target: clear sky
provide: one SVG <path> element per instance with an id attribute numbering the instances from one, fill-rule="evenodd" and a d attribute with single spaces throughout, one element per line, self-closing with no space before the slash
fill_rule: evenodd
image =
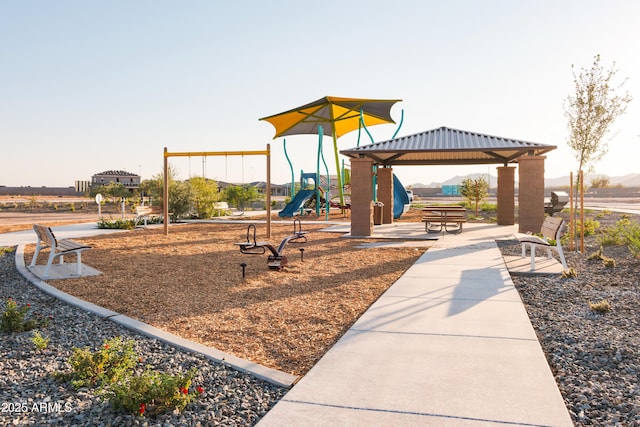
<path id="1" fill-rule="evenodd" d="M 404 109 L 404 120 L 399 137 L 443 126 L 558 146 L 546 159 L 546 178 L 565 176 L 578 165 L 566 142 L 568 131 L 562 103 L 574 90 L 571 66 L 589 67 L 597 53 L 607 68 L 616 61 L 618 82 L 629 76 L 626 88 L 635 99 L 615 124 L 607 155 L 594 172 L 614 176 L 640 172 L 637 153 L 640 142 L 640 2 L 636 0 L 473 0 L 403 0 L 255 1 L 75 0 L 0 0 L 0 186 L 69 186 L 104 170 L 119 169 L 139 174 L 145 179 L 161 172 L 164 146 L 172 152 L 197 151 L 260 150 L 272 143 L 272 182 L 285 184 L 291 177 L 281 138 L 273 140 L 274 128 L 260 119 L 327 96 L 402 99 L 391 112 L 398 122 Z M 234 182 L 266 179 L 263 157 L 172 159 L 171 163 L 183 178 L 197 175 Z M 394 170 L 404 184 L 429 183 L 471 173 L 496 173 L 493 165 L 455 167 L 399 167 Z M 317 136 L 289 136 L 286 143 L 295 171 L 315 171 Z M 393 125 L 380 125 L 369 129 L 376 140 L 390 139 L 397 127 Z M 340 149 L 355 147 L 357 131 L 340 138 Z M 330 137 L 325 139 L 327 162 L 334 173 Z"/>

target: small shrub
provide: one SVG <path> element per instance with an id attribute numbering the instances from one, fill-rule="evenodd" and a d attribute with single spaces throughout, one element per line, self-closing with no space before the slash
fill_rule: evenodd
<path id="1" fill-rule="evenodd" d="M 31 339 L 32 343 L 40 350 L 43 350 L 47 348 L 49 343 L 50 339 L 48 336 L 44 336 L 37 330 L 35 330 Z"/>
<path id="2" fill-rule="evenodd" d="M 109 401 L 117 409 L 123 409 L 132 414 L 154 416 L 158 414 L 175 410 L 182 411 L 188 404 L 193 402 L 204 391 L 201 387 L 191 388 L 192 380 L 196 373 L 195 368 L 184 374 L 171 375 L 157 372 L 147 369 L 144 373 L 138 376 L 130 376 L 112 385 L 102 396 Z"/>
<path id="3" fill-rule="evenodd" d="M 130 219 L 109 219 L 101 218 L 97 225 L 99 229 L 122 229 L 129 230 L 135 228 L 135 221 Z"/>
<path id="4" fill-rule="evenodd" d="M 571 278 L 575 278 L 577 277 L 577 273 L 575 269 L 572 267 L 571 267 L 568 269 L 563 271 L 561 275 L 562 278 L 564 279 Z"/>
<path id="5" fill-rule="evenodd" d="M 133 340 L 124 341 L 118 336 L 103 342 L 103 346 L 98 350 L 93 352 L 87 347 L 82 349 L 75 347 L 72 350 L 73 353 L 68 362 L 71 366 L 72 371 L 69 373 L 60 373 L 56 375 L 59 379 L 66 381 L 70 381 L 73 386 L 77 388 L 88 386 L 107 386 L 123 379 L 136 365 L 138 358 L 133 348 L 135 344 Z"/>
<path id="6" fill-rule="evenodd" d="M 603 252 L 603 246 L 601 245 L 598 251 L 596 251 L 588 256 L 586 260 L 599 260 L 603 262 L 604 266 L 611 268 L 616 266 L 616 261 L 612 258 L 605 256 Z"/>
<path id="7" fill-rule="evenodd" d="M 12 253 L 16 250 L 15 249 L 14 247 L 0 247 L 0 256 L 4 256 L 5 254 Z"/>
<path id="8" fill-rule="evenodd" d="M 602 314 L 610 311 L 611 309 L 610 303 L 605 299 L 604 299 L 597 303 L 593 303 L 589 302 L 589 306 L 591 310 Z"/>
<path id="9" fill-rule="evenodd" d="M 27 304 L 20 308 L 13 299 L 8 299 L 7 301 L 5 310 L 2 315 L 2 319 L 0 319 L 0 332 L 4 332 L 8 333 L 13 332 L 22 332 L 29 331 L 38 327 L 45 326 L 49 323 L 46 319 L 42 319 L 37 314 L 33 317 L 29 317 L 28 314 L 30 310 L 30 304 Z"/>
<path id="10" fill-rule="evenodd" d="M 615 225 L 605 228 L 602 233 L 597 236 L 596 240 L 599 244 L 604 245 L 622 245 L 626 244 L 627 240 L 627 230 L 631 227 L 631 223 L 628 218 L 624 218 L 617 221 Z"/>

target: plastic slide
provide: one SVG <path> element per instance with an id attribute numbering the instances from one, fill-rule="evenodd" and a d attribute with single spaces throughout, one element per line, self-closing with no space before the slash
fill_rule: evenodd
<path id="1" fill-rule="evenodd" d="M 400 218 L 410 204 L 410 200 L 405 188 L 395 174 L 393 174 L 394 200 L 394 206 L 393 211 L 394 219 Z"/>
<path id="2" fill-rule="evenodd" d="M 315 195 L 316 190 L 300 190 L 295 196 L 279 213 L 279 217 L 292 217 L 296 214 L 306 201 Z"/>

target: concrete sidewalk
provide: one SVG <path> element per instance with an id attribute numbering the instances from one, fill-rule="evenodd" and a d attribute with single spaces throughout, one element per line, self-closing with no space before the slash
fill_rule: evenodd
<path id="1" fill-rule="evenodd" d="M 515 227 L 485 226 L 477 227 L 470 223 L 460 235 L 444 234 L 348 331 L 257 425 L 261 427 L 302 425 L 307 426 L 407 426 L 423 425 L 444 426 L 571 426 L 572 422 L 521 300 L 513 284 L 495 239 L 516 232 Z"/>

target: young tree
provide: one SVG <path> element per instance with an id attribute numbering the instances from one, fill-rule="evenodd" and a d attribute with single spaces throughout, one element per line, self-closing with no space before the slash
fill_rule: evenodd
<path id="1" fill-rule="evenodd" d="M 243 211 L 244 211 L 246 205 L 252 201 L 258 198 L 258 192 L 256 187 L 248 185 L 244 185 L 242 186 L 230 186 L 225 189 L 225 199 L 232 205 Z"/>
<path id="2" fill-rule="evenodd" d="M 478 177 L 480 178 L 474 179 L 468 178 L 463 181 L 460 190 L 460 194 L 468 200 L 470 207 L 473 203 L 475 206 L 475 214 L 477 217 L 479 209 L 479 203 L 483 200 L 488 197 L 489 191 L 488 193 L 489 187 L 488 182 L 482 177 Z"/>
<path id="3" fill-rule="evenodd" d="M 595 55 L 593 65 L 588 69 L 582 68 L 578 75 L 573 71 L 575 94 L 568 96 L 565 101 L 565 115 L 568 120 L 569 133 L 568 145 L 573 150 L 578 161 L 578 177 L 581 171 L 588 172 L 592 170 L 594 163 L 601 159 L 607 152 L 607 143 L 603 139 L 616 119 L 625 112 L 627 105 L 633 98 L 627 92 L 618 96 L 617 91 L 622 89 L 628 79 L 624 79 L 619 85 L 614 86 L 613 79 L 618 71 L 613 63 L 610 69 L 606 70 L 600 65 L 600 55 Z"/>
<path id="4" fill-rule="evenodd" d="M 213 209 L 214 203 L 220 199 L 217 183 L 213 180 L 206 179 L 205 177 L 194 177 L 189 179 L 190 199 L 192 205 L 199 218 L 210 218 L 213 214 Z"/>
<path id="5" fill-rule="evenodd" d="M 613 79 L 618 71 L 613 63 L 610 69 L 606 70 L 600 65 L 600 55 L 596 55 L 590 69 L 582 68 L 578 75 L 573 71 L 575 94 L 569 95 L 565 101 L 565 114 L 570 132 L 568 142 L 569 147 L 573 150 L 578 162 L 578 171 L 575 184 L 578 191 L 584 186 L 583 177 L 584 173 L 592 170 L 595 162 L 603 158 L 607 151 L 607 142 L 602 140 L 610 130 L 615 120 L 625 112 L 627 105 L 633 98 L 626 92 L 620 96 L 616 92 L 622 88 L 628 79 L 624 79 L 619 85 L 614 86 Z M 573 223 L 577 224 L 578 199 L 576 197 Z M 574 232 L 574 238 L 577 244 L 578 234 Z"/>

